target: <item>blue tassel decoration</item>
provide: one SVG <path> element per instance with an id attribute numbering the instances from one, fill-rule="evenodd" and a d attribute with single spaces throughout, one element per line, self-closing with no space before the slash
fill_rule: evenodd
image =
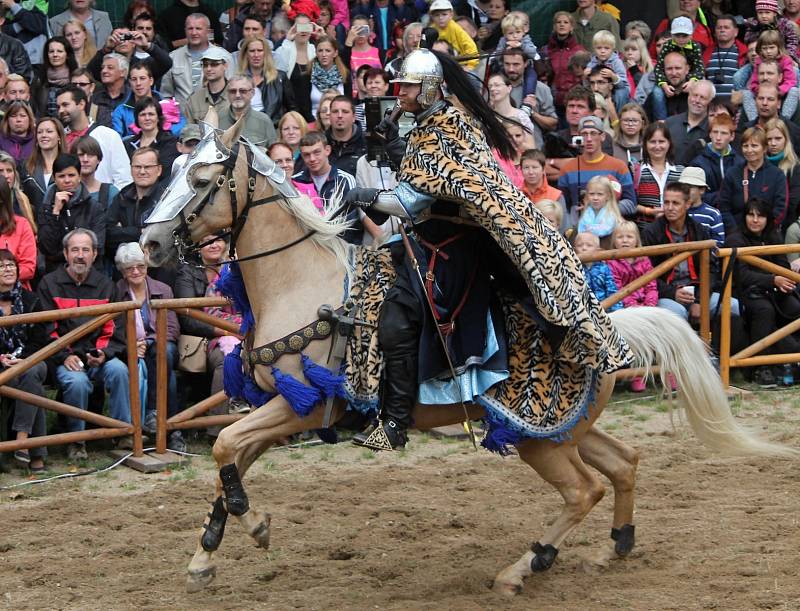
<path id="1" fill-rule="evenodd" d="M 297 415 L 302 418 L 308 416 L 313 410 L 316 404 L 320 402 L 322 398 L 321 392 L 318 389 L 307 386 L 289 374 L 283 374 L 277 367 L 273 366 L 271 370 L 275 381 L 275 387 L 278 393 L 283 396 Z"/>
<path id="2" fill-rule="evenodd" d="M 225 394 L 230 398 L 234 399 L 238 399 L 243 397 L 245 381 L 240 354 L 241 346 L 237 345 L 229 354 L 225 356 L 223 367 L 223 378 Z"/>
<path id="3" fill-rule="evenodd" d="M 488 426 L 488 431 L 481 443 L 482 447 L 490 451 L 505 456 L 510 453 L 509 446 L 514 446 L 522 441 L 522 436 L 517 432 L 511 430 L 496 418 L 487 409 L 485 421 Z"/>
<path id="4" fill-rule="evenodd" d="M 224 265 L 216 286 L 222 295 L 232 300 L 235 308 L 242 316 L 242 323 L 240 327 L 240 333 L 245 334 L 253 327 L 254 321 L 252 310 L 238 263 L 233 262 L 228 264 Z"/>
<path id="5" fill-rule="evenodd" d="M 244 385 L 243 398 L 254 408 L 260 407 L 276 396 L 277 394 L 263 390 L 259 387 L 251 376 L 247 376 L 244 381 Z"/>
<path id="6" fill-rule="evenodd" d="M 327 399 L 333 396 L 345 398 L 344 385 L 345 381 L 344 376 L 336 375 L 328 369 L 315 363 L 308 357 L 301 353 L 304 375 L 311 385 L 322 393 L 323 397 Z"/>

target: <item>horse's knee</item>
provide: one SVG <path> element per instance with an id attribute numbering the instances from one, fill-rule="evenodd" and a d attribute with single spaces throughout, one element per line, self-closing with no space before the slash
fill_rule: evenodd
<path id="1" fill-rule="evenodd" d="M 636 474 L 639 457 L 637 451 L 632 451 L 625 461 L 615 467 L 609 475 L 609 479 L 611 479 L 614 485 L 615 491 L 629 491 L 634 489 L 635 485 Z"/>
<path id="2" fill-rule="evenodd" d="M 605 493 L 605 488 L 598 480 L 586 481 L 586 485 L 572 491 L 572 493 L 565 496 L 565 500 L 568 510 L 572 512 L 577 519 L 582 519 L 603 497 Z"/>
<path id="3" fill-rule="evenodd" d="M 212 454 L 217 464 L 222 465 L 228 464 L 234 462 L 235 452 L 235 447 L 231 438 L 228 428 L 226 428 L 221 430 L 216 440 L 212 449 Z"/>

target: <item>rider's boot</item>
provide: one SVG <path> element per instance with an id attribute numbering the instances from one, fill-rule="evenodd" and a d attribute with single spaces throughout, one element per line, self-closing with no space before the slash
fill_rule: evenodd
<path id="1" fill-rule="evenodd" d="M 354 436 L 353 443 L 375 450 L 393 450 L 402 449 L 408 440 L 407 433 L 411 423 L 411 414 L 416 402 L 417 388 L 417 364 L 415 358 L 388 359 L 385 364 L 381 411 L 379 420 L 364 431 Z"/>
<path id="2" fill-rule="evenodd" d="M 417 393 L 419 336 L 419 326 L 412 310 L 402 305 L 389 300 L 384 305 L 379 322 L 379 340 L 383 349 L 385 362 L 381 392 L 381 407 L 379 419 L 364 431 L 353 437 L 353 443 L 375 450 L 394 450 L 403 448 L 408 440 L 407 432 L 412 420 L 412 412 L 416 402 Z"/>

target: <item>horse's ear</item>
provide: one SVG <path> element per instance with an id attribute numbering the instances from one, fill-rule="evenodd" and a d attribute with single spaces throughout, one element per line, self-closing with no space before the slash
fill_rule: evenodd
<path id="1" fill-rule="evenodd" d="M 201 123 L 201 126 L 203 130 L 203 135 L 205 135 L 207 128 L 213 128 L 215 129 L 219 127 L 219 119 L 218 114 L 214 106 L 210 106 L 205 117 Z"/>
<path id="2" fill-rule="evenodd" d="M 237 141 L 238 141 L 244 126 L 244 116 L 242 116 L 229 128 L 220 135 L 221 142 L 228 148 L 232 148 Z"/>

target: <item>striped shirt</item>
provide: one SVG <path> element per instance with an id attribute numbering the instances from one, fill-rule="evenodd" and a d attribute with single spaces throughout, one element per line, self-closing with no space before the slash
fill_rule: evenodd
<path id="1" fill-rule="evenodd" d="M 680 176 L 684 168 L 680 165 L 674 165 L 667 163 L 663 173 L 659 177 L 647 163 L 643 163 L 638 166 L 634 173 L 634 179 L 637 196 L 637 204 L 651 208 L 661 207 L 663 204 L 663 194 L 666 183 L 679 181 Z M 643 216 L 637 220 L 644 221 L 651 221 L 652 217 Z"/>
<path id="2" fill-rule="evenodd" d="M 570 224 L 575 225 L 578 221 L 577 207 L 581 200 L 580 192 L 585 189 L 588 182 L 592 177 L 597 176 L 613 177 L 621 185 L 622 195 L 619 201 L 620 212 L 624 217 L 629 218 L 635 214 L 636 206 L 636 196 L 633 186 L 633 182 L 627 164 L 620 160 L 605 154 L 592 161 L 587 161 L 580 157 L 568 159 L 563 164 L 557 186 L 562 193 L 570 216 Z"/>
<path id="3" fill-rule="evenodd" d="M 706 65 L 706 78 L 710 80 L 714 83 L 718 96 L 729 97 L 733 89 L 733 75 L 739 70 L 739 50 L 735 44 L 727 49 L 723 49 L 718 47 L 714 48 Z"/>
<path id="4" fill-rule="evenodd" d="M 717 209 L 706 203 L 702 203 L 692 207 L 688 210 L 688 215 L 699 224 L 705 226 L 709 231 L 712 237 L 720 248 L 725 241 L 725 232 L 721 214 Z"/>

